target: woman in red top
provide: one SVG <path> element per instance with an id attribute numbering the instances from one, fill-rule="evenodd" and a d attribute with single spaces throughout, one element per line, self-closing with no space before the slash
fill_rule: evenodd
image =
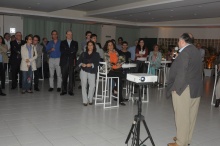
<path id="1" fill-rule="evenodd" d="M 108 40 L 105 44 L 104 49 L 105 52 L 104 61 L 107 62 L 108 74 L 109 77 L 119 77 L 119 92 L 118 90 L 119 96 L 119 101 L 120 105 L 124 105 L 126 104 L 122 102 L 124 101 L 122 94 L 123 87 L 122 78 L 124 78 L 124 74 L 122 72 L 122 62 L 120 62 L 119 57 L 119 55 L 117 51 L 116 52 L 116 47 L 112 40 Z M 113 92 L 117 92 L 116 91 L 118 85 L 116 85 L 116 87 Z M 117 83 L 117 79 L 116 78 L 115 83 Z"/>
<path id="2" fill-rule="evenodd" d="M 146 59 L 144 61 L 142 60 L 143 58 L 147 58 L 148 52 L 148 50 L 145 44 L 144 45 L 144 41 L 143 39 L 139 39 L 138 44 L 136 48 L 136 56 L 137 70 L 135 70 L 139 73 L 142 73 L 147 72 L 146 69 L 146 65 L 145 63 Z"/>

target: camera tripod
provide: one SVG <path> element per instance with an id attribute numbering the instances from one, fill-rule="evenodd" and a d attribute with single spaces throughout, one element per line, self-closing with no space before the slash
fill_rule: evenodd
<path id="1" fill-rule="evenodd" d="M 134 120 L 133 122 L 130 130 L 126 140 L 125 143 L 126 144 L 128 144 L 128 142 L 131 136 L 132 136 L 132 141 L 131 146 L 141 146 L 146 140 L 150 139 L 151 142 L 153 146 L 155 146 L 154 142 L 151 135 L 147 125 L 146 123 L 143 115 L 141 115 L 142 109 L 142 104 L 141 93 L 143 89 L 143 86 L 147 83 L 141 83 L 137 84 L 139 85 L 139 94 L 138 105 L 137 103 L 138 107 L 138 114 L 134 116 Z M 142 121 L 144 126 L 144 127 L 148 135 L 142 142 L 140 139 L 140 125 Z"/>

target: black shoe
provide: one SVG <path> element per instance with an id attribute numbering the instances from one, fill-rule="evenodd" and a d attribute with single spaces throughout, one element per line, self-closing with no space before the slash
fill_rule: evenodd
<path id="1" fill-rule="evenodd" d="M 67 92 L 61 92 L 60 94 L 61 96 L 67 94 Z"/>
<path id="2" fill-rule="evenodd" d="M 10 88 L 13 90 L 17 88 L 15 87 Z"/>
<path id="3" fill-rule="evenodd" d="M 93 105 L 92 101 L 91 103 L 90 101 L 89 105 Z"/>
<path id="4" fill-rule="evenodd" d="M 6 94 L 2 92 L 1 94 L 0 92 L 0 96 L 6 96 Z"/>
<path id="5" fill-rule="evenodd" d="M 79 88 L 77 89 L 81 89 L 81 85 L 77 87 Z"/>
<path id="6" fill-rule="evenodd" d="M 123 102 L 126 102 L 130 99 L 125 99 L 124 97 Z"/>
<path id="7" fill-rule="evenodd" d="M 49 88 L 48 92 L 49 90 L 49 92 L 53 91 L 53 88 Z"/>
<path id="8" fill-rule="evenodd" d="M 39 88 L 35 88 L 34 90 L 36 91 L 40 91 Z"/>
<path id="9" fill-rule="evenodd" d="M 220 101 L 220 99 L 216 99 L 215 106 L 215 107 L 219 107 Z"/>
<path id="10" fill-rule="evenodd" d="M 126 104 L 122 102 L 120 102 L 120 105 L 125 106 Z"/>
<path id="11" fill-rule="evenodd" d="M 67 93 L 71 96 L 74 96 L 74 93 L 73 92 L 69 92 Z"/>
<path id="12" fill-rule="evenodd" d="M 83 103 L 84 107 L 85 106 L 89 105 L 87 103 Z"/>
<path id="13" fill-rule="evenodd" d="M 60 92 L 61 90 L 61 88 L 57 88 L 57 92 Z"/>

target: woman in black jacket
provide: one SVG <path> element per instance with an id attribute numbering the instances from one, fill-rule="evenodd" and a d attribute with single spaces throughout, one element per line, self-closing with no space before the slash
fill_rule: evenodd
<path id="1" fill-rule="evenodd" d="M 100 57 L 99 53 L 96 52 L 96 47 L 93 41 L 88 41 L 86 47 L 86 52 L 83 52 L 80 56 L 80 57 L 77 63 L 78 66 L 81 67 L 80 76 L 81 80 L 82 92 L 83 102 L 84 106 L 87 106 L 88 104 L 92 105 L 92 99 L 94 94 L 95 88 L 95 84 L 96 74 L 97 74 Z M 89 88 L 88 95 L 87 92 L 87 81 L 88 79 Z"/>

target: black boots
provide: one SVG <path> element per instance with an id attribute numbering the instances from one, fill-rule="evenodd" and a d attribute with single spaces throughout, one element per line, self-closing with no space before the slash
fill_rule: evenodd
<path id="1" fill-rule="evenodd" d="M 220 101 L 220 99 L 216 99 L 215 106 L 215 107 L 219 107 Z"/>

